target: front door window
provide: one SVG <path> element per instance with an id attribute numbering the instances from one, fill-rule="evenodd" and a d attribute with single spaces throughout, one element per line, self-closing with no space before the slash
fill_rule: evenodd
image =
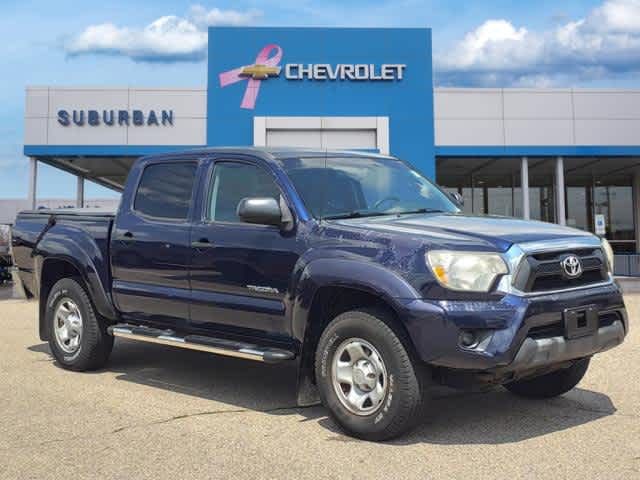
<path id="1" fill-rule="evenodd" d="M 242 163 L 222 162 L 215 166 L 208 213 L 208 220 L 219 222 L 242 222 L 237 214 L 237 206 L 243 198 L 252 197 L 268 197 L 279 199 L 279 190 L 268 172 L 254 165 Z"/>

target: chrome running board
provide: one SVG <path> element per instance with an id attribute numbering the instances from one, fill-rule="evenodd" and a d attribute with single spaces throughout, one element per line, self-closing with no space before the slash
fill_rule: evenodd
<path id="1" fill-rule="evenodd" d="M 115 337 L 117 337 L 193 350 L 269 363 L 277 363 L 295 358 L 294 352 L 288 350 L 272 348 L 265 348 L 254 344 L 218 338 L 196 335 L 178 336 L 171 330 L 161 330 L 148 327 L 125 324 L 119 324 L 108 327 L 108 332 Z"/>

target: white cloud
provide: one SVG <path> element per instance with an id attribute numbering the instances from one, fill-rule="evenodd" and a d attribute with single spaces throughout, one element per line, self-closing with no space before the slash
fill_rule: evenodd
<path id="1" fill-rule="evenodd" d="M 585 18 L 567 22 L 553 29 L 540 32 L 530 31 L 523 27 L 518 28 L 506 20 L 488 20 L 464 37 L 450 52 L 436 56 L 435 67 L 439 84 L 498 86 L 549 86 L 596 79 L 619 74 L 640 71 L 640 0 L 608 0 L 587 14 Z"/>
<path id="2" fill-rule="evenodd" d="M 208 10 L 201 5 L 195 5 L 190 8 L 189 17 L 196 26 L 202 29 L 206 29 L 209 26 L 219 25 L 240 26 L 254 23 L 258 19 L 262 16 L 261 11 L 254 9 L 250 9 L 246 11 L 228 10 L 222 10 L 215 8 Z"/>
<path id="3" fill-rule="evenodd" d="M 206 9 L 200 5 L 191 6 L 189 13 L 185 18 L 172 15 L 163 16 L 141 29 L 137 28 L 123 27 L 108 23 L 89 26 L 83 31 L 66 42 L 64 46 L 66 53 L 72 56 L 94 54 L 121 56 L 128 57 L 135 61 L 157 62 L 200 61 L 206 57 L 207 37 L 207 26 L 226 25 L 236 26 L 254 23 L 262 14 L 256 10 L 240 11 L 234 10 Z"/>

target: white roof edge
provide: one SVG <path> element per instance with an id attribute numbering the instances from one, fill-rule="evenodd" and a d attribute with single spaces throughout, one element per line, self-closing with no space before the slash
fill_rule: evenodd
<path id="1" fill-rule="evenodd" d="M 640 94 L 640 89 L 626 88 L 543 88 L 506 87 L 502 88 L 456 87 L 434 87 L 435 92 L 470 93 L 498 93 L 502 92 L 509 93 L 513 92 L 532 93 L 617 93 Z M 123 86 L 98 86 L 80 85 L 76 86 L 62 85 L 27 85 L 24 90 L 78 90 L 101 91 L 133 90 L 138 91 L 180 91 L 207 92 L 207 86 L 197 87 L 173 87 L 169 86 L 165 87 Z"/>
<path id="2" fill-rule="evenodd" d="M 640 89 L 599 88 L 530 88 L 516 87 L 494 88 L 480 88 L 474 87 L 470 88 L 456 87 L 435 87 L 435 92 L 452 93 L 498 93 L 502 92 L 507 93 L 590 93 L 605 93 L 628 94 L 640 94 Z"/>
<path id="3" fill-rule="evenodd" d="M 206 86 L 202 87 L 138 87 L 130 86 L 132 87 L 124 86 L 80 86 L 34 85 L 28 85 L 24 88 L 27 90 L 79 90 L 102 91 L 134 90 L 139 91 L 195 91 L 199 92 L 203 91 L 206 92 L 207 88 Z"/>

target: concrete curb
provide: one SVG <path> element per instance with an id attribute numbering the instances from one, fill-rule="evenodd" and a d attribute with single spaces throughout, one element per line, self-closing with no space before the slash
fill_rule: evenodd
<path id="1" fill-rule="evenodd" d="M 616 282 L 618 283 L 624 293 L 640 293 L 640 277 L 624 277 L 620 276 L 615 278 Z"/>

